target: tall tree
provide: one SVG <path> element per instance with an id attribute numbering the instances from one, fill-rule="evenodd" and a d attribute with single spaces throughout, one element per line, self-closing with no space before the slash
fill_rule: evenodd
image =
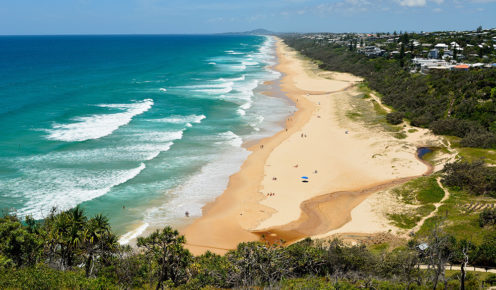
<path id="1" fill-rule="evenodd" d="M 446 289 L 447 284 L 447 280 L 445 274 L 445 267 L 447 262 L 451 260 L 454 254 L 454 248 L 456 244 L 456 240 L 451 236 L 446 234 L 442 228 L 441 223 L 437 223 L 426 240 L 427 248 L 425 252 L 426 261 L 429 266 L 433 269 L 433 289 L 437 289 L 437 286 L 440 280 L 444 283 L 444 289 Z"/>
<path id="2" fill-rule="evenodd" d="M 404 67 L 405 61 L 405 45 L 403 42 L 401 45 L 399 59 L 400 57 L 400 67 Z"/>
<path id="3" fill-rule="evenodd" d="M 111 228 L 107 217 L 100 214 L 89 220 L 84 230 L 83 236 L 84 244 L 84 255 L 86 256 L 85 263 L 85 268 L 86 276 L 89 277 L 92 273 L 95 255 L 98 255 L 101 259 L 108 255 L 108 251 L 111 251 L 116 248 L 116 238 L 113 238 L 113 234 L 111 232 Z"/>
<path id="4" fill-rule="evenodd" d="M 178 284 L 186 280 L 188 275 L 187 267 L 191 263 L 192 257 L 189 251 L 183 247 L 185 240 L 184 236 L 179 236 L 178 230 L 174 230 L 170 227 L 165 227 L 164 229 L 155 231 L 147 237 L 142 237 L 138 238 L 137 246 L 144 249 L 146 254 L 157 266 L 157 284 L 156 289 L 162 289 L 164 282 L 170 281 L 175 284 Z"/>

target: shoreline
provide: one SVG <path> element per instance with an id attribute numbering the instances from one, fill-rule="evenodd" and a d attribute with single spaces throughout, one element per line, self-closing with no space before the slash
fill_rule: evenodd
<path id="1" fill-rule="evenodd" d="M 230 176 L 239 171 L 250 152 L 249 148 L 256 145 L 262 140 L 273 135 L 284 128 L 287 117 L 292 114 L 295 110 L 294 104 L 280 90 L 279 81 L 282 75 L 274 68 L 277 66 L 277 58 L 275 55 L 275 48 L 274 39 L 269 37 L 265 37 L 263 46 L 271 49 L 266 52 L 264 59 L 269 59 L 261 69 L 264 73 L 254 77 L 258 85 L 251 90 L 251 95 L 250 102 L 253 107 L 259 106 L 248 114 L 258 114 L 266 121 L 262 124 L 258 124 L 245 122 L 254 129 L 251 133 L 242 132 L 235 132 L 243 141 L 233 146 L 240 148 L 243 152 L 241 157 L 236 160 L 236 169 L 227 172 L 219 183 L 217 177 L 214 182 L 220 186 L 216 192 L 212 191 L 208 199 L 201 200 L 197 208 L 201 211 L 202 208 L 224 192 L 227 187 Z M 180 216 L 175 217 L 167 222 L 160 222 L 160 218 L 156 220 L 145 217 L 134 222 L 123 232 L 120 241 L 124 244 L 135 244 L 138 237 L 149 235 L 156 230 L 161 228 L 165 225 L 169 225 L 179 230 L 184 229 L 197 218 L 201 217 L 201 213 L 196 213 L 192 216 L 185 216 L 183 211 Z M 266 116 L 268 111 L 264 111 L 265 105 L 259 105 L 264 102 L 269 106 L 274 104 L 274 102 L 279 103 L 278 110 L 275 115 Z M 166 191 L 166 195 L 175 195 L 175 192 L 181 191 L 185 183 L 180 184 Z M 224 164 L 229 163 L 232 158 L 237 156 L 227 154 L 220 157 L 228 157 L 217 160 Z M 165 204 L 171 199 L 166 197 L 162 198 L 158 197 L 158 204 Z M 158 207 L 151 204 L 143 210 L 156 209 Z M 201 175 L 204 167 L 208 167 L 208 164 L 202 167 L 196 175 Z M 186 182 L 197 177 L 193 174 Z M 185 209 L 191 214 L 190 208 Z M 238 113 L 242 119 L 244 117 Z M 261 107 L 261 111 L 257 112 Z M 242 81 L 245 81 L 244 76 Z"/>
<path id="2" fill-rule="evenodd" d="M 281 70 L 281 59 L 278 51 L 278 62 L 273 68 L 282 74 L 279 84 L 281 90 L 293 103 L 297 110 L 285 121 L 285 130 L 278 132 L 274 135 L 260 140 L 246 149 L 251 152 L 239 170 L 229 178 L 229 182 L 225 191 L 213 201 L 205 205 L 202 209 L 202 216 L 184 228 L 180 229 L 180 233 L 186 236 L 186 247 L 194 254 L 200 254 L 208 250 L 217 253 L 222 254 L 236 247 L 240 242 L 253 241 L 259 240 L 259 236 L 245 228 L 253 228 L 260 222 L 273 214 L 274 210 L 259 203 L 266 197 L 259 192 L 259 185 L 263 179 L 263 168 L 266 160 L 272 151 L 290 135 L 296 132 L 310 117 L 313 112 L 309 111 L 310 102 L 301 102 L 286 93 L 283 87 L 289 77 L 285 71 Z M 276 37 L 277 47 L 280 40 Z M 247 180 L 250 176 L 253 180 Z M 244 193 L 249 191 L 251 195 Z M 264 145 L 263 149 L 259 146 Z"/>
<path id="3" fill-rule="evenodd" d="M 387 183 L 400 184 L 425 173 L 425 164 L 416 158 L 416 148 L 426 142 L 422 134 L 406 143 L 380 130 L 372 129 L 349 118 L 346 113 L 355 109 L 352 100 L 361 93 L 356 90 L 356 86 L 362 79 L 349 74 L 319 71 L 313 64 L 285 45 L 280 39 L 276 38 L 278 62 L 276 69 L 282 73 L 281 89 L 295 104 L 298 110 L 286 120 L 286 130 L 264 139 L 248 149 L 251 153 L 242 165 L 240 170 L 230 177 L 228 186 L 224 193 L 203 208 L 203 215 L 179 232 L 186 236 L 188 249 L 194 254 L 201 254 L 208 250 L 220 254 L 236 247 L 241 242 L 256 241 L 273 229 L 285 228 L 297 222 L 304 211 L 301 207 L 315 200 L 314 207 L 326 207 L 319 199 L 340 192 L 341 204 L 347 204 L 346 208 L 338 210 L 334 205 L 327 206 L 329 213 L 325 217 L 326 225 L 300 236 L 317 236 L 341 227 L 352 219 L 351 212 L 371 194 L 382 189 L 381 184 Z M 301 176 L 310 176 L 310 183 L 302 183 Z M 296 229 L 288 235 L 298 235 Z M 364 191 L 368 194 L 351 194 Z M 366 220 L 359 222 L 370 223 Z"/>

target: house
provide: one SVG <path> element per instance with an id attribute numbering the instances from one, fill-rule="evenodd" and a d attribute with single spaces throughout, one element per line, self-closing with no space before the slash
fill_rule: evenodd
<path id="1" fill-rule="evenodd" d="M 439 50 L 437 49 L 433 49 L 429 51 L 428 56 L 429 59 L 438 59 L 439 55 Z"/>
<path id="2" fill-rule="evenodd" d="M 436 44 L 435 47 L 437 49 L 445 49 L 445 50 L 449 49 L 449 46 L 448 45 L 443 43 L 438 43 L 440 44 Z"/>
<path id="3" fill-rule="evenodd" d="M 414 58 L 412 61 L 415 66 L 417 70 L 419 70 L 423 73 L 427 73 L 431 70 L 444 70 L 451 69 L 452 65 L 449 63 L 443 60 L 434 59 L 418 58 Z"/>
<path id="4" fill-rule="evenodd" d="M 366 46 L 360 51 L 368 57 L 373 57 L 380 56 L 384 54 L 385 50 L 379 48 L 375 46 Z"/>
<path id="5" fill-rule="evenodd" d="M 460 45 L 455 42 L 451 42 L 450 45 L 452 48 L 456 47 L 460 47 Z"/>

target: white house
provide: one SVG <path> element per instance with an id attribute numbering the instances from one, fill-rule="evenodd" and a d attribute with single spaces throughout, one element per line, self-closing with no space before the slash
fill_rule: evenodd
<path id="1" fill-rule="evenodd" d="M 448 45 L 443 43 L 438 43 L 440 44 L 436 44 L 435 47 L 437 49 L 441 49 L 446 50 L 444 49 L 449 49 L 449 46 Z"/>

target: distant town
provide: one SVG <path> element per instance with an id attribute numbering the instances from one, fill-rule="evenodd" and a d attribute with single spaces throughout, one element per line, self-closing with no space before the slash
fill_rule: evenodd
<path id="1" fill-rule="evenodd" d="M 496 29 L 485 29 L 479 27 L 474 31 L 452 31 L 409 33 L 405 32 L 381 33 L 322 33 L 304 34 L 303 38 L 311 39 L 322 45 L 335 45 L 344 46 L 351 50 L 365 55 L 370 58 L 376 58 L 380 57 L 400 60 L 401 64 L 407 68 L 413 73 L 427 73 L 432 70 L 459 70 L 482 69 L 496 69 Z"/>

